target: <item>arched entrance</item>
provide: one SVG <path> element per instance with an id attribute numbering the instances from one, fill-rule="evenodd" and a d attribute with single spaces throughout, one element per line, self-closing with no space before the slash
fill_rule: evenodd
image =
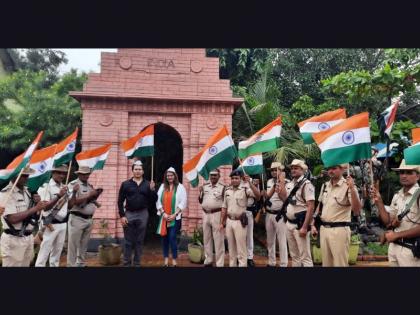
<path id="1" fill-rule="evenodd" d="M 153 176 L 156 184 L 156 189 L 158 189 L 163 181 L 164 172 L 170 167 L 174 167 L 181 183 L 183 176 L 182 170 L 183 160 L 183 150 L 182 139 L 179 133 L 172 127 L 166 124 L 160 122 L 155 124 L 154 145 L 155 145 L 154 160 L 154 172 Z M 158 218 L 155 207 L 152 207 L 149 211 L 149 221 L 146 233 L 145 244 L 149 241 L 155 241 L 159 239 L 159 236 L 155 233 L 158 222 Z M 151 177 L 151 171 L 152 157 L 142 157 L 141 160 L 143 163 L 145 172 L 144 177 L 150 181 Z"/>

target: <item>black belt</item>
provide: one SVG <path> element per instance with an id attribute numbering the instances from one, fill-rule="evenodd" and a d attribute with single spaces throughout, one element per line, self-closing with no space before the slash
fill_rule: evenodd
<path id="1" fill-rule="evenodd" d="M 353 225 L 352 222 L 331 222 L 321 221 L 321 225 L 327 228 L 342 227 L 344 227 L 349 226 L 349 227 Z"/>
<path id="2" fill-rule="evenodd" d="M 218 212 L 222 211 L 221 210 L 221 208 L 215 208 L 217 209 L 213 209 L 207 210 L 203 209 L 203 210 L 206 214 L 210 214 Z"/>
<path id="3" fill-rule="evenodd" d="M 57 224 L 68 223 L 66 222 L 68 221 L 66 217 L 63 221 L 60 221 L 54 218 L 51 223 L 53 224 Z"/>
<path id="4" fill-rule="evenodd" d="M 86 219 L 90 219 L 94 216 L 92 215 L 86 215 L 79 212 L 71 211 L 73 212 L 69 212 L 72 214 L 80 217 Z"/>
<path id="5" fill-rule="evenodd" d="M 14 236 L 19 237 L 28 236 L 32 234 L 32 231 L 26 230 L 25 230 L 23 235 L 20 234 L 21 231 L 20 230 L 16 230 L 7 229 L 3 230 L 4 233 Z"/>
<path id="6" fill-rule="evenodd" d="M 286 220 L 291 223 L 294 224 L 298 224 L 299 221 L 296 219 L 290 219 L 286 217 Z"/>
<path id="7" fill-rule="evenodd" d="M 279 211 L 280 210 L 276 210 L 276 211 L 266 209 L 265 211 L 270 214 L 272 214 L 277 215 Z"/>

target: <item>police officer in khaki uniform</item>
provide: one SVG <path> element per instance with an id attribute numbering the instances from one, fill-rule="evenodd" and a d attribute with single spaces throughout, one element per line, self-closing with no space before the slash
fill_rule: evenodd
<path id="1" fill-rule="evenodd" d="M 207 267 L 211 267 L 214 259 L 213 250 L 213 240 L 214 242 L 216 267 L 223 267 L 224 265 L 225 246 L 224 241 L 224 233 L 219 229 L 220 223 L 221 210 L 223 203 L 225 189 L 225 185 L 219 182 L 220 176 L 220 170 L 217 169 L 210 172 L 210 183 L 200 186 L 199 191 L 200 189 L 199 201 L 203 209 L 203 235 L 205 254 L 205 258 L 204 265 Z"/>
<path id="2" fill-rule="evenodd" d="M 24 222 L 36 213 L 41 211 L 48 203 L 40 201 L 40 197 L 36 194 L 32 197 L 26 186 L 29 175 L 36 172 L 28 166 L 22 171 L 21 175 L 14 188 L 13 185 L 17 178 L 16 176 L 0 193 L 0 204 L 2 204 L 5 210 L 1 218 L 3 229 L 0 242 L 3 267 L 29 267 L 34 255 L 34 239 L 32 234 L 33 224 L 24 224 Z"/>
<path id="3" fill-rule="evenodd" d="M 60 259 L 65 240 L 67 229 L 68 200 L 64 200 L 64 202 L 60 202 L 61 207 L 54 217 L 50 226 L 43 226 L 44 231 L 42 236 L 42 240 L 35 265 L 37 267 L 45 267 L 48 259 L 49 261 L 49 267 L 59 267 Z M 67 187 L 63 182 L 68 171 L 68 165 L 60 165 L 62 166 L 52 168 L 52 177 L 48 183 L 46 183 L 38 189 L 38 193 L 42 201 L 50 201 L 58 197 L 61 198 L 67 194 Z M 42 220 L 51 214 L 53 207 L 47 207 L 42 212 Z"/>
<path id="4" fill-rule="evenodd" d="M 96 200 L 100 193 L 88 182 L 91 171 L 89 167 L 82 166 L 75 172 L 79 178 L 69 183 L 69 190 L 72 195 L 69 203 L 70 213 L 68 227 L 68 243 L 67 266 L 72 267 L 84 267 L 87 248 L 90 236 L 93 226 L 93 215 L 97 207 L 101 206 Z"/>
<path id="5" fill-rule="evenodd" d="M 242 172 L 239 170 L 235 170 L 230 173 L 231 181 L 231 186 L 228 186 L 225 191 L 220 225 L 220 230 L 226 229 L 226 235 L 228 240 L 229 262 L 229 267 L 236 267 L 239 260 L 239 267 L 247 267 L 246 226 L 244 227 L 241 222 L 241 218 L 246 212 L 248 198 L 253 197 L 260 192 L 258 190 L 254 185 L 250 185 L 251 189 L 240 187 Z M 248 179 L 250 181 L 249 176 Z"/>
<path id="6" fill-rule="evenodd" d="M 398 172 L 400 181 L 402 187 L 394 196 L 391 203 L 389 213 L 385 208 L 383 201 L 377 190 L 373 188 L 372 196 L 379 211 L 380 218 L 385 225 L 393 228 L 393 231 L 388 231 L 385 235 L 386 241 L 390 243 L 388 251 L 388 258 L 390 266 L 413 267 L 420 267 L 420 258 L 415 257 L 410 249 L 403 245 L 410 245 L 415 238 L 420 238 L 420 197 L 413 196 L 418 193 L 419 187 L 418 182 L 420 179 L 420 165 L 406 165 L 404 160 L 402 160 L 400 167 L 392 169 Z M 399 222 L 398 217 L 409 204 L 413 197 L 414 199 L 408 213 Z"/>
<path id="7" fill-rule="evenodd" d="M 287 208 L 286 216 L 287 218 L 287 240 L 289 248 L 289 252 L 292 259 L 292 267 L 313 267 L 313 262 L 311 257 L 310 244 L 310 233 L 308 233 L 312 219 L 314 209 L 315 195 L 315 191 L 314 187 L 310 181 L 303 177 L 308 168 L 303 160 L 294 159 L 290 165 L 292 180 L 287 184 L 281 179 L 279 193 L 281 199 L 285 201 L 293 188 L 301 181 L 303 181 Z M 304 210 L 306 213 L 302 227 L 298 230 L 297 220 L 296 216 L 304 214 Z"/>
<path id="8" fill-rule="evenodd" d="M 271 206 L 266 205 L 266 213 L 265 224 L 267 235 L 268 262 L 267 266 L 272 267 L 276 266 L 276 237 L 279 245 L 280 267 L 287 267 L 288 263 L 287 238 L 286 233 L 287 231 L 286 224 L 283 220 L 275 221 L 279 210 L 283 207 L 283 202 L 278 195 L 279 191 L 279 186 L 277 181 L 280 177 L 288 182 L 285 178 L 283 170 L 284 170 L 284 166 L 278 162 L 273 162 L 270 167 L 271 174 L 272 178 L 267 181 L 267 199 L 271 202 Z"/>
<path id="9" fill-rule="evenodd" d="M 245 188 L 249 190 L 255 191 L 254 196 L 248 197 L 247 201 L 247 205 L 246 214 L 248 218 L 247 233 L 246 237 L 247 249 L 247 265 L 251 267 L 256 266 L 253 260 L 254 250 L 254 241 L 253 236 L 254 222 L 254 218 L 253 214 L 252 207 L 256 201 L 260 200 L 260 191 L 258 187 L 254 184 L 252 179 L 247 175 L 242 175 L 242 179 L 240 185 L 241 188 Z"/>
<path id="10" fill-rule="evenodd" d="M 344 179 L 343 174 L 348 168 L 350 164 L 343 164 L 334 166 L 327 169 L 330 180 L 321 187 L 321 192 L 318 200 L 323 206 L 321 213 L 320 243 L 322 258 L 322 267 L 344 267 L 348 266 L 349 249 L 351 236 L 351 232 L 350 228 L 351 222 L 351 210 L 356 215 L 360 215 L 360 211 L 362 206 L 357 189 L 351 176 Z M 318 231 L 312 223 L 312 234 L 316 235 Z M 318 208 L 315 215 L 318 215 L 319 208 Z"/>

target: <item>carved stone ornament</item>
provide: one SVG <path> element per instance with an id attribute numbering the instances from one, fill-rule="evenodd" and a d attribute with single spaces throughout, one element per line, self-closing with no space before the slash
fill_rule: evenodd
<path id="1" fill-rule="evenodd" d="M 217 128 L 218 127 L 218 123 L 217 119 L 213 117 L 209 117 L 206 121 L 206 124 L 207 128 L 213 130 Z"/>
<path id="2" fill-rule="evenodd" d="M 119 61 L 120 67 L 125 70 L 127 70 L 131 68 L 132 64 L 131 58 L 126 56 L 122 57 L 121 57 Z"/>
<path id="3" fill-rule="evenodd" d="M 100 124 L 101 125 L 106 127 L 111 125 L 113 123 L 113 119 L 111 115 L 107 115 L 107 114 L 105 115 L 101 118 L 99 122 Z"/>
<path id="4" fill-rule="evenodd" d="M 200 61 L 196 60 L 191 60 L 191 71 L 195 73 L 198 73 L 202 71 L 202 65 Z"/>

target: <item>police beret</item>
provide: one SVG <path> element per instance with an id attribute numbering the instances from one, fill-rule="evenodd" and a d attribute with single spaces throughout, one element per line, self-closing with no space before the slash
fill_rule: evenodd
<path id="1" fill-rule="evenodd" d="M 230 177 L 235 176 L 242 176 L 243 174 L 243 173 L 240 169 L 236 169 L 234 170 L 230 173 Z"/>

